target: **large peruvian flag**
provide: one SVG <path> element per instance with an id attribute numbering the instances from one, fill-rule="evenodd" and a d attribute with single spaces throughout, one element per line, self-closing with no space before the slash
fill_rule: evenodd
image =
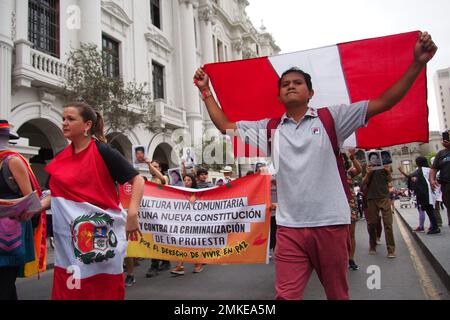
<path id="1" fill-rule="evenodd" d="M 77 154 L 73 154 L 73 149 L 71 144 L 57 156 L 46 168 L 50 176 L 50 189 L 52 193 L 51 207 L 53 215 L 53 226 L 55 241 L 55 263 L 52 299 L 59 300 L 121 300 L 125 297 L 123 271 L 122 266 L 127 247 L 126 232 L 126 214 L 119 206 L 119 200 L 115 185 L 93 139 L 88 148 Z"/>
<path id="2" fill-rule="evenodd" d="M 285 108 L 278 100 L 278 80 L 282 73 L 292 67 L 298 67 L 311 75 L 315 94 L 310 103 L 311 107 L 319 108 L 332 105 L 348 104 L 362 100 L 368 100 L 376 98 L 397 81 L 407 69 L 413 60 L 414 46 L 419 36 L 419 31 L 351 42 L 275 56 L 205 65 L 204 70 L 210 77 L 215 93 L 225 113 L 231 121 L 248 120 L 258 120 L 279 117 L 285 112 Z M 353 137 L 346 141 L 345 145 L 368 149 L 384 147 L 412 142 L 428 142 L 428 118 L 426 73 L 424 69 L 406 96 L 391 110 L 370 119 L 367 127 L 359 129 Z"/>

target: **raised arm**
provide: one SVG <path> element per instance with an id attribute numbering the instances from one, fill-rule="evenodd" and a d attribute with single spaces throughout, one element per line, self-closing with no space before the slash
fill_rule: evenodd
<path id="1" fill-rule="evenodd" d="M 218 130 L 225 134 L 227 130 L 236 130 L 237 128 L 236 123 L 229 120 L 223 111 L 218 105 L 210 89 L 209 84 L 209 79 L 208 75 L 204 72 L 202 68 L 198 68 L 194 75 L 194 83 L 199 89 L 201 93 L 210 117 L 212 121 Z"/>
<path id="2" fill-rule="evenodd" d="M 368 183 L 370 179 L 370 178 L 373 173 L 371 166 L 367 165 L 366 168 L 366 173 L 364 177 L 363 178 L 363 184 L 368 185 Z"/>
<path id="3" fill-rule="evenodd" d="M 158 170 L 152 165 L 152 160 L 146 157 L 145 160 L 146 164 L 147 163 L 151 174 L 160 180 L 163 185 L 169 184 L 168 183 L 167 178 Z"/>
<path id="4" fill-rule="evenodd" d="M 355 149 L 350 149 L 349 152 L 349 159 L 350 159 L 352 163 L 352 167 L 350 168 L 352 176 L 355 177 L 361 173 L 362 172 L 362 168 L 360 162 L 356 159 L 355 155 L 356 151 Z"/>
<path id="5" fill-rule="evenodd" d="M 365 119 L 368 120 L 372 117 L 378 114 L 389 110 L 403 98 L 419 75 L 426 64 L 430 61 L 437 51 L 437 47 L 432 40 L 431 36 L 426 32 L 421 33 L 417 42 L 414 48 L 414 60 L 412 63 L 400 79 L 376 99 L 369 101 L 367 114 Z"/>
<path id="6" fill-rule="evenodd" d="M 182 177 L 185 177 L 187 173 L 186 169 L 185 162 L 184 160 L 181 161 Z"/>

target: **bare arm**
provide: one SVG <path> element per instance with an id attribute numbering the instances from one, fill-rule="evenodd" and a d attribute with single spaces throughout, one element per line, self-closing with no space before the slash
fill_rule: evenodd
<path id="1" fill-rule="evenodd" d="M 351 160 L 352 164 L 351 173 L 354 178 L 362 172 L 362 168 L 360 163 L 355 157 L 356 150 L 354 149 L 350 149 L 349 152 L 349 159 Z"/>
<path id="2" fill-rule="evenodd" d="M 33 192 L 33 190 L 29 176 L 28 170 L 22 160 L 17 157 L 12 157 L 8 164 L 10 170 L 13 177 L 19 188 L 19 189 L 23 196 L 26 196 Z M 41 210 L 36 211 L 23 213 L 16 220 L 26 221 L 32 218 L 37 213 L 41 212 Z"/>
<path id="3" fill-rule="evenodd" d="M 434 192 L 439 186 L 439 184 L 436 178 L 438 170 L 433 168 L 430 169 L 429 177 L 431 186 Z"/>
<path id="4" fill-rule="evenodd" d="M 145 158 L 145 162 L 147 163 L 151 174 L 160 180 L 163 185 L 169 184 L 168 183 L 167 178 L 158 170 L 150 163 L 152 162 L 149 158 Z"/>
<path id="5" fill-rule="evenodd" d="M 185 162 L 183 160 L 181 163 L 182 173 L 182 177 L 186 176 L 187 173 L 186 170 Z"/>
<path id="6" fill-rule="evenodd" d="M 366 174 L 363 179 L 363 184 L 367 185 L 369 181 L 371 176 L 373 173 L 373 171 L 372 171 L 370 166 L 367 166 L 366 173 Z"/>
<path id="7" fill-rule="evenodd" d="M 28 173 L 28 171 L 25 165 L 22 160 L 16 157 L 12 157 L 8 164 L 11 172 L 23 196 L 25 196 L 33 192 L 32 186 L 30 180 Z"/>
<path id="8" fill-rule="evenodd" d="M 139 174 L 132 179 L 128 183 L 132 184 L 132 193 L 127 215 L 126 230 L 127 240 L 136 241 L 138 240 L 138 235 L 142 236 L 142 234 L 139 226 L 138 217 L 138 211 L 143 196 L 144 184 L 144 180 Z"/>
<path id="9" fill-rule="evenodd" d="M 437 51 L 437 47 L 432 40 L 430 35 L 426 32 L 420 34 L 419 38 L 414 49 L 414 60 L 407 70 L 400 79 L 380 96 L 378 98 L 369 101 L 367 114 L 365 119 L 368 120 L 372 117 L 378 114 L 389 110 L 403 98 L 415 81 L 428 61 L 430 61 Z"/>
<path id="10" fill-rule="evenodd" d="M 209 78 L 203 69 L 199 68 L 194 75 L 194 84 L 198 87 L 204 98 L 204 101 L 210 117 L 212 121 L 218 130 L 225 134 L 227 130 L 236 130 L 237 128 L 236 123 L 229 120 L 223 111 L 218 105 L 215 99 L 210 90 L 209 85 Z"/>

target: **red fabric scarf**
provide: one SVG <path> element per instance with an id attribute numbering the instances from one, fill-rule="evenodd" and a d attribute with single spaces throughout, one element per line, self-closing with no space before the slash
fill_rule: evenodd
<path id="1" fill-rule="evenodd" d="M 72 144 L 67 147 L 58 155 L 53 160 L 45 169 L 51 175 L 50 184 L 50 189 L 52 193 L 52 197 L 60 197 L 77 202 L 86 202 L 97 206 L 103 209 L 107 209 L 120 210 L 119 205 L 119 197 L 113 180 L 103 159 L 98 150 L 93 138 L 88 147 L 84 150 L 76 154 L 73 153 L 73 148 Z"/>

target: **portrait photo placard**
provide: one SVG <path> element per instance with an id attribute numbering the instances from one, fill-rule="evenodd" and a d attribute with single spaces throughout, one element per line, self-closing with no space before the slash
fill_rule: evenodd
<path id="1" fill-rule="evenodd" d="M 133 145 L 132 148 L 132 155 L 133 167 L 136 168 L 148 168 L 148 164 L 144 161 L 147 156 L 146 149 L 143 145 Z"/>
<path id="2" fill-rule="evenodd" d="M 183 159 L 186 168 L 189 169 L 193 168 L 197 163 L 196 158 L 195 149 L 191 147 L 185 147 L 187 148 L 183 148 L 182 161 Z"/>
<path id="3" fill-rule="evenodd" d="M 382 159 L 381 152 L 380 150 L 374 150 L 372 151 L 367 151 L 365 152 L 367 164 L 372 167 L 370 168 L 373 170 L 383 169 Z"/>
<path id="4" fill-rule="evenodd" d="M 178 167 L 176 168 L 172 168 L 168 170 L 169 184 L 172 186 L 184 186 L 183 180 L 180 168 Z"/>

